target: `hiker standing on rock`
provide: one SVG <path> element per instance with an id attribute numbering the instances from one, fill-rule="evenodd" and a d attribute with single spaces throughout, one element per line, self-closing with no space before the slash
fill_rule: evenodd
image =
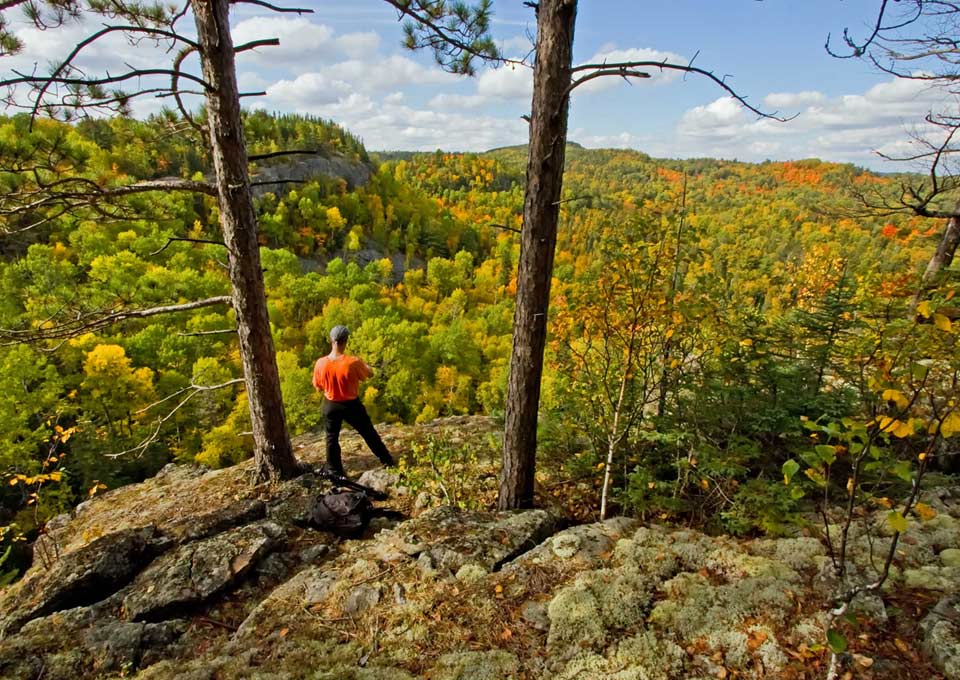
<path id="1" fill-rule="evenodd" d="M 339 324 L 329 332 L 332 346 L 330 354 L 319 359 L 314 368 L 312 381 L 315 388 L 322 391 L 325 397 L 322 409 L 325 425 L 327 461 L 325 467 L 326 471 L 344 477 L 339 437 L 342 424 L 345 420 L 360 434 L 370 449 L 385 466 L 394 466 L 394 460 L 373 425 L 365 408 L 358 397 L 359 383 L 372 375 L 372 370 L 361 358 L 344 354 L 349 335 L 348 327 Z"/>

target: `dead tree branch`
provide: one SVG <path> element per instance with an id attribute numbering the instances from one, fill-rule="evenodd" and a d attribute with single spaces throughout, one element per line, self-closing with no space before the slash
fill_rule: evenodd
<path id="1" fill-rule="evenodd" d="M 302 8 L 282 7 L 266 2 L 263 0 L 231 0 L 231 4 L 247 4 L 254 5 L 266 8 L 278 13 L 295 13 L 299 15 L 315 13 L 313 9 Z"/>
<path id="2" fill-rule="evenodd" d="M 127 320 L 145 318 L 157 315 L 188 311 L 216 305 L 232 305 L 232 298 L 228 296 L 219 296 L 191 302 L 141 309 L 118 309 L 111 311 L 98 310 L 94 312 L 78 313 L 75 318 L 59 324 L 48 323 L 32 329 L 0 329 L 0 347 L 30 342 L 49 340 L 66 339 L 93 332 Z"/>
<path id="3" fill-rule="evenodd" d="M 675 71 L 699 75 L 713 82 L 744 107 L 761 118 L 766 118 L 784 122 L 791 120 L 797 116 L 781 117 L 775 113 L 768 113 L 761 110 L 748 103 L 745 96 L 740 94 L 726 82 L 726 76 L 721 77 L 710 71 L 693 65 L 692 61 L 687 64 L 676 64 L 665 61 L 631 61 L 610 63 L 606 62 L 585 64 L 574 66 L 571 70 L 573 74 L 588 72 L 586 75 L 574 78 L 567 90 L 568 95 L 578 86 L 596 77 L 613 76 L 628 78 L 650 78 L 649 74 L 636 69 L 657 69 L 661 71 Z"/>
<path id="4" fill-rule="evenodd" d="M 164 251 L 174 242 L 186 242 L 217 245 L 226 246 L 222 241 L 205 239 L 201 239 L 181 237 L 169 237 L 166 244 L 160 248 L 149 253 L 148 256 L 154 256 Z"/>
<path id="5" fill-rule="evenodd" d="M 192 383 L 188 386 L 136 412 L 138 414 L 143 413 L 185 392 L 189 392 L 186 397 L 179 402 L 166 414 L 156 420 L 154 429 L 150 435 L 133 447 L 116 453 L 106 454 L 107 458 L 116 458 L 133 453 L 143 454 L 149 446 L 158 439 L 164 424 L 168 421 L 187 403 L 194 397 L 202 393 L 222 389 L 233 385 L 245 383 L 241 377 L 216 385 L 197 385 Z"/>

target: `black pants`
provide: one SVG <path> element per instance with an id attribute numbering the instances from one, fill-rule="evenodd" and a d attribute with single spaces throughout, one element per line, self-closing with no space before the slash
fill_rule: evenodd
<path id="1" fill-rule="evenodd" d="M 393 459 L 374 427 L 363 405 L 359 399 L 347 401 L 332 401 L 324 399 L 322 410 L 325 423 L 327 465 L 330 471 L 343 475 L 343 470 L 339 437 L 342 424 L 346 420 L 362 437 L 370 449 L 382 463 L 389 465 L 393 464 Z"/>

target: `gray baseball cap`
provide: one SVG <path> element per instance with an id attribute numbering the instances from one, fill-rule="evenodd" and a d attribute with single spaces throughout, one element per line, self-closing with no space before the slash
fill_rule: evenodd
<path id="1" fill-rule="evenodd" d="M 330 330 L 330 339 L 334 342 L 340 343 L 340 344 L 344 343 L 348 340 L 350 332 L 346 326 L 342 325 L 338 325 Z"/>

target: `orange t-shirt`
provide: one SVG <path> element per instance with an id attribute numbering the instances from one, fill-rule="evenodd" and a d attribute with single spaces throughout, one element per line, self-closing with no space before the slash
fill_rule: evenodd
<path id="1" fill-rule="evenodd" d="M 322 390 L 326 398 L 331 401 L 348 401 L 358 398 L 359 383 L 370 376 L 371 372 L 364 362 L 357 357 L 344 355 L 334 359 L 328 356 L 321 357 L 316 363 L 313 374 L 313 384 L 316 389 Z"/>

